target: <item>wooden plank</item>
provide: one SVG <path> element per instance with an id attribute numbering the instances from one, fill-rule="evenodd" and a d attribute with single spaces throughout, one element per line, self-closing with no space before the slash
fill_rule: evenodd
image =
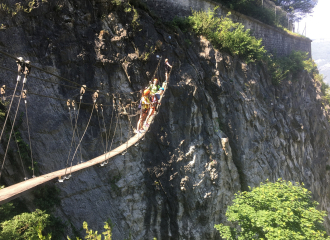
<path id="1" fill-rule="evenodd" d="M 53 179 L 58 178 L 64 176 L 66 169 L 62 169 L 54 172 L 37 177 L 26 180 L 26 181 L 15 184 L 0 190 L 0 204 L 3 204 L 17 197 L 23 193 L 37 186 L 47 182 Z M 73 166 L 71 170 L 71 173 L 99 164 L 125 151 L 130 147 L 138 142 L 142 138 L 143 138 L 146 132 L 135 135 L 126 142 L 115 149 L 111 151 L 97 157 L 86 162 Z M 155 115 L 150 118 L 150 122 L 152 121 Z M 68 169 L 66 174 L 68 175 L 70 171 Z"/>

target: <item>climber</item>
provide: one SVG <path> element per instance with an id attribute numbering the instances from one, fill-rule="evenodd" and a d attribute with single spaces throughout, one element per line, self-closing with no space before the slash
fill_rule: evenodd
<path id="1" fill-rule="evenodd" d="M 151 95 L 155 95 L 158 90 L 159 92 L 160 86 L 158 84 L 158 79 L 155 78 L 152 85 L 151 83 L 148 88 L 151 92 Z"/>
<path id="2" fill-rule="evenodd" d="M 144 89 L 143 95 L 141 99 L 141 114 L 138 122 L 137 125 L 136 133 L 140 133 L 141 132 L 145 130 L 141 129 L 145 119 L 146 119 L 150 105 L 149 95 L 151 90 L 147 89 L 145 91 Z"/>
<path id="3" fill-rule="evenodd" d="M 168 63 L 168 59 L 166 57 L 165 62 L 165 83 L 167 83 L 169 76 L 170 70 L 171 72 L 172 66 Z"/>
<path id="4" fill-rule="evenodd" d="M 164 90 L 164 89 L 162 86 L 157 93 L 154 95 L 156 96 L 158 100 L 160 100 L 160 96 L 163 94 Z"/>
<path id="5" fill-rule="evenodd" d="M 149 113 L 145 121 L 144 126 L 149 127 L 148 119 L 149 121 L 149 119 L 154 113 L 158 103 L 158 97 L 157 99 L 156 94 L 155 94 L 151 96 L 151 100 Z"/>

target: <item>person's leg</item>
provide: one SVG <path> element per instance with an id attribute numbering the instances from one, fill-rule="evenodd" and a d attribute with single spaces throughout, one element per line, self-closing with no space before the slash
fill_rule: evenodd
<path id="1" fill-rule="evenodd" d="M 148 127 L 147 123 L 148 125 L 148 121 L 149 119 L 153 114 L 155 110 L 155 108 L 151 108 L 145 122 L 145 123 Z"/>
<path id="2" fill-rule="evenodd" d="M 141 124 L 140 129 L 143 130 L 143 126 L 144 122 L 147 117 L 148 113 L 148 110 L 144 110 L 142 116 L 140 126 Z"/>

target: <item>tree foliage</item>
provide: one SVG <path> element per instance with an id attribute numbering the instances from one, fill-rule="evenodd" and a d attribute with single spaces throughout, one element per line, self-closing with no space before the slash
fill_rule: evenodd
<path id="1" fill-rule="evenodd" d="M 0 240 L 18 240 L 22 239 L 37 240 L 47 240 L 52 238 L 50 234 L 44 236 L 42 232 L 48 222 L 49 215 L 42 211 L 38 209 L 34 212 L 30 213 L 23 213 L 14 217 L 10 220 L 2 222 L 1 225 Z"/>
<path id="2" fill-rule="evenodd" d="M 272 239 L 276 240 L 299 239 L 311 239 L 315 240 L 322 239 L 330 239 L 325 237 L 326 235 L 322 225 L 323 218 L 327 214 L 323 211 L 318 211 L 315 207 L 319 204 L 311 199 L 311 192 L 298 183 L 294 184 L 280 179 L 274 183 L 268 182 L 264 184 L 262 182 L 259 187 L 254 188 L 249 192 L 239 192 L 233 201 L 233 205 L 228 208 L 226 215 L 228 219 L 234 227 L 226 226 L 222 224 L 214 225 L 222 237 L 229 240 L 234 239 L 246 240 L 251 239 Z"/>
<path id="3" fill-rule="evenodd" d="M 104 227 L 105 231 L 101 234 L 98 234 L 98 231 L 94 231 L 88 228 L 88 226 L 87 222 L 84 222 L 83 225 L 83 229 L 85 229 L 87 234 L 84 239 L 97 240 L 102 240 L 102 234 L 104 240 L 110 240 L 112 239 L 111 224 L 110 224 L 107 222 L 106 221 Z M 81 239 L 77 237 L 76 240 L 81 240 Z M 72 240 L 69 238 L 68 236 L 68 240 Z"/>
<path id="4" fill-rule="evenodd" d="M 272 0 L 277 6 L 281 6 L 286 12 L 291 13 L 292 17 L 297 20 L 301 19 L 303 17 L 307 14 L 308 14 L 312 13 L 314 8 L 317 4 L 318 2 L 318 0 Z"/>

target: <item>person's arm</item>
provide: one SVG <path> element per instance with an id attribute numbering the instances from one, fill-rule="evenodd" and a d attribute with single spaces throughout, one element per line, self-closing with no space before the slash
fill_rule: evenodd
<path id="1" fill-rule="evenodd" d="M 171 68 L 173 67 L 167 62 L 166 64 Z"/>

